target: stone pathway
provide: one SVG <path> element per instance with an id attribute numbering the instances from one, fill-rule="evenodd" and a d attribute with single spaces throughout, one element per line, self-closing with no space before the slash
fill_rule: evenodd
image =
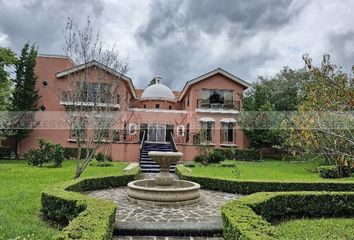
<path id="1" fill-rule="evenodd" d="M 156 237 L 154 236 L 135 236 L 133 237 L 129 236 L 125 236 L 123 237 L 113 237 L 113 240 L 224 240 L 224 238 L 220 237 L 185 237 L 171 236 L 167 237 L 161 236 Z"/>
<path id="2" fill-rule="evenodd" d="M 164 237 L 164 235 L 183 236 L 217 236 L 222 234 L 222 224 L 220 211 L 221 205 L 230 200 L 241 197 L 241 195 L 205 190 L 201 190 L 201 198 L 199 203 L 194 205 L 167 207 L 142 205 L 130 202 L 127 198 L 127 187 L 99 190 L 86 193 L 92 197 L 104 199 L 110 199 L 118 205 L 116 216 L 116 222 L 114 228 L 115 235 L 126 235 L 128 236 L 115 237 L 114 240 L 140 240 L 144 239 L 148 240 L 152 239 L 161 240 L 204 240 L 208 239 L 213 240 L 219 240 L 224 238 L 214 237 Z M 150 236 L 155 234 L 162 235 L 158 237 Z M 144 178 L 150 178 L 150 175 L 145 175 Z M 145 236 L 134 236 L 136 235 L 147 235 Z"/>
<path id="3" fill-rule="evenodd" d="M 119 206 L 116 215 L 116 222 L 120 223 L 143 222 L 147 222 L 178 223 L 214 222 L 216 219 L 220 219 L 220 208 L 223 203 L 227 201 L 238 197 L 238 195 L 206 190 L 201 190 L 201 198 L 200 203 L 186 206 L 165 207 L 157 206 L 138 205 L 129 201 L 127 198 L 127 187 L 122 188 L 109 189 L 94 191 L 87 194 L 90 196 L 103 199 L 109 199 L 116 203 Z"/>

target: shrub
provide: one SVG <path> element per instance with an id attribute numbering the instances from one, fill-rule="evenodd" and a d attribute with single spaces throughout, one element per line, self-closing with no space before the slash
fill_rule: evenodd
<path id="1" fill-rule="evenodd" d="M 234 158 L 235 160 L 244 161 L 261 161 L 262 159 L 261 153 L 260 150 L 256 149 L 233 149 L 234 153 Z"/>
<path id="2" fill-rule="evenodd" d="M 200 184 L 202 188 L 219 191 L 227 192 L 231 193 L 248 194 L 259 192 L 299 191 L 354 191 L 354 182 L 297 182 L 291 181 L 287 182 L 267 181 L 260 181 L 244 180 L 232 179 L 234 180 L 227 179 L 207 177 L 198 176 L 194 176 L 183 166 L 179 165 L 176 169 L 176 174 L 183 180 L 187 180 L 195 182 Z"/>
<path id="3" fill-rule="evenodd" d="M 6 147 L 0 147 L 0 156 L 1 160 L 3 158 L 10 158 L 11 154 L 11 152 L 12 152 L 10 148 Z"/>
<path id="4" fill-rule="evenodd" d="M 89 166 L 100 167 L 112 167 L 113 165 L 112 163 L 107 161 L 102 161 L 102 162 L 95 160 L 97 159 L 92 159 L 89 164 Z"/>
<path id="5" fill-rule="evenodd" d="M 64 148 L 64 158 L 71 159 L 69 158 L 73 158 L 76 159 L 77 157 L 77 148 Z M 87 150 L 86 148 L 82 148 L 81 151 L 81 155 L 80 159 L 84 159 L 86 156 Z"/>
<path id="6" fill-rule="evenodd" d="M 28 163 L 29 164 L 33 166 L 40 166 L 40 167 L 45 163 L 52 161 L 54 161 L 54 166 L 57 167 L 61 166 L 61 164 L 64 159 L 64 151 L 62 147 L 58 144 L 53 144 L 50 142 L 43 140 L 45 139 L 40 139 L 39 142 L 39 148 L 37 149 L 32 149 L 28 151 L 24 154 L 24 156 Z"/>
<path id="7" fill-rule="evenodd" d="M 36 166 L 40 165 L 40 166 L 44 163 L 40 161 L 42 160 L 42 161 L 44 160 L 41 155 L 40 151 L 33 149 L 32 149 L 28 151 L 24 154 L 24 157 L 29 165 Z"/>
<path id="8" fill-rule="evenodd" d="M 222 154 L 224 159 L 233 160 L 234 158 L 234 151 L 236 151 L 232 148 L 224 148 L 226 149 L 220 148 L 222 149 L 214 149 L 214 151 L 219 152 Z"/>
<path id="9" fill-rule="evenodd" d="M 334 165 L 330 165 L 332 166 L 322 166 L 318 167 L 318 172 L 320 176 L 320 177 L 325 178 L 339 178 L 339 173 L 337 167 Z"/>
<path id="10" fill-rule="evenodd" d="M 226 240 L 241 239 L 252 239 L 256 240 L 267 239 L 279 239 L 276 234 L 275 228 L 269 223 L 295 217 L 299 218 L 306 217 L 354 217 L 354 192 L 336 192 L 332 193 L 324 192 L 281 192 L 279 193 L 258 193 L 236 200 L 229 202 L 222 207 L 222 217 L 224 228 L 224 236 Z"/>
<path id="11" fill-rule="evenodd" d="M 114 161 L 113 160 L 111 156 L 107 156 L 107 159 L 106 160 L 110 162 Z"/>
<path id="12" fill-rule="evenodd" d="M 106 161 L 105 160 L 105 155 L 102 153 L 98 153 L 97 155 L 96 153 L 95 159 L 100 162 Z"/>
<path id="13" fill-rule="evenodd" d="M 196 164 L 195 162 L 186 162 L 182 164 L 186 167 L 193 168 L 197 165 Z"/>
<path id="14" fill-rule="evenodd" d="M 318 170 L 320 177 L 325 178 L 335 178 L 346 177 L 350 177 L 352 172 L 351 167 L 349 166 L 342 166 L 342 174 L 340 174 L 340 172 L 338 168 L 338 166 L 332 165 L 328 166 L 320 166 L 318 169 Z"/>
<path id="15" fill-rule="evenodd" d="M 54 161 L 54 166 L 59 168 L 64 160 L 64 149 L 60 146 L 62 145 L 56 144 L 55 146 L 54 144 L 53 151 L 50 153 L 48 153 L 53 161 Z"/>
<path id="16" fill-rule="evenodd" d="M 203 161 L 203 157 L 200 155 L 198 155 L 194 157 L 193 160 L 194 162 L 198 163 L 202 163 Z"/>
<path id="17" fill-rule="evenodd" d="M 218 163 L 224 160 L 225 160 L 224 155 L 218 151 L 214 151 L 210 153 L 208 157 L 208 163 Z"/>
<path id="18" fill-rule="evenodd" d="M 63 230 L 55 239 L 87 239 L 101 239 L 106 240 L 111 239 L 116 209 L 116 204 L 106 200 L 91 198 L 79 193 L 81 192 L 106 188 L 126 186 L 128 182 L 135 180 L 139 174 L 139 167 L 126 172 L 122 175 L 116 176 L 93 177 L 78 179 L 66 182 L 53 186 L 42 192 L 41 202 L 42 204 L 42 212 L 44 217 L 49 220 L 66 225 L 69 224 Z"/>

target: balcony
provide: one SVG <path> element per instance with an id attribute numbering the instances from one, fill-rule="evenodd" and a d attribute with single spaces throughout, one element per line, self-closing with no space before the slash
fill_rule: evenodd
<path id="1" fill-rule="evenodd" d="M 120 108 L 120 104 L 116 101 L 116 102 L 111 99 L 108 99 L 111 97 L 107 97 L 108 101 L 106 99 L 102 99 L 100 100 L 96 95 L 92 94 L 88 94 L 79 99 L 80 98 L 75 98 L 71 97 L 70 92 L 63 92 L 60 103 L 60 105 L 66 106 L 93 107 L 102 107 L 102 108 L 106 107 L 115 109 L 119 109 Z"/>
<path id="2" fill-rule="evenodd" d="M 236 101 L 226 100 L 217 102 L 213 101 L 211 101 L 208 99 L 197 99 L 197 107 L 196 111 L 199 112 L 221 113 L 238 113 L 240 110 L 240 101 Z"/>

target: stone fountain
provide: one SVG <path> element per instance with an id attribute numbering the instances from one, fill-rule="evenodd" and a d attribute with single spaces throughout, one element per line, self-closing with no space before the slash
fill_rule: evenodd
<path id="1" fill-rule="evenodd" d="M 128 184 L 127 196 L 129 200 L 138 203 L 153 204 L 163 206 L 186 205 L 199 202 L 200 194 L 200 185 L 193 182 L 181 180 L 177 180 L 169 173 L 170 165 L 177 162 L 184 155 L 179 152 L 165 152 L 151 151 L 147 154 L 160 166 L 160 173 L 153 179 L 148 179 L 133 181 Z"/>

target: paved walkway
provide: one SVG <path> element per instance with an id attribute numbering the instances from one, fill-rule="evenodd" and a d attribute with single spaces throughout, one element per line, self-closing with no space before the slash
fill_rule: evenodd
<path id="1" fill-rule="evenodd" d="M 175 236 L 171 237 L 158 236 L 160 237 L 150 236 L 136 236 L 132 237 L 129 236 L 125 237 L 114 237 L 113 240 L 224 240 L 224 238 L 220 237 L 181 237 Z"/>
<path id="2" fill-rule="evenodd" d="M 203 239 L 218 240 L 223 238 L 191 237 L 160 237 L 148 236 L 156 234 L 161 235 L 186 236 L 193 235 L 205 236 L 222 235 L 222 224 L 220 211 L 221 205 L 230 200 L 241 197 L 241 195 L 205 190 L 201 190 L 201 198 L 199 203 L 186 206 L 179 206 L 169 207 L 141 205 L 130 202 L 127 198 L 126 187 L 120 188 L 99 190 L 86 193 L 90 196 L 103 199 L 109 199 L 118 204 L 118 209 L 116 214 L 115 235 L 128 235 L 128 237 L 115 237 L 115 240 L 139 240 L 144 239 L 148 240 L 152 239 L 161 240 L 199 240 Z M 129 237 L 129 236 L 146 235 L 144 236 Z M 143 176 L 146 178 L 151 176 Z"/>

